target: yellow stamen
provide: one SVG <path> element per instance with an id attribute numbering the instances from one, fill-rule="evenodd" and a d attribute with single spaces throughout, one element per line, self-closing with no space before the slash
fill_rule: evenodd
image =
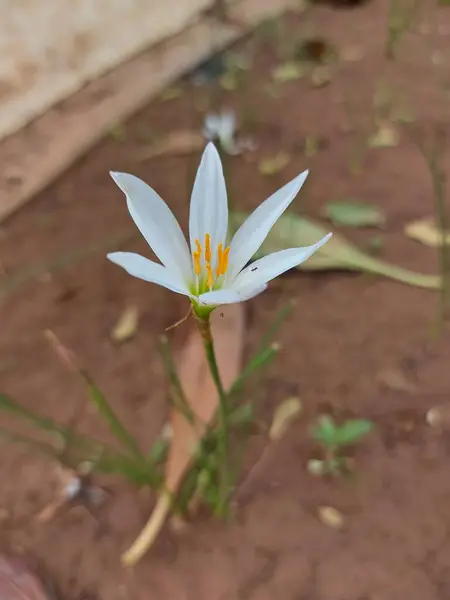
<path id="1" fill-rule="evenodd" d="M 207 263 L 210 263 L 211 261 L 211 241 L 210 234 L 206 234 L 205 237 L 205 259 Z"/>
<path id="2" fill-rule="evenodd" d="M 223 252 L 223 258 L 221 268 L 221 273 L 222 275 L 226 274 L 228 267 L 228 261 L 229 257 L 230 247 L 227 247 Z"/>
<path id="3" fill-rule="evenodd" d="M 210 290 L 213 286 L 214 281 L 212 269 L 211 265 L 209 262 L 206 264 L 207 278 L 207 285 Z"/>
<path id="4" fill-rule="evenodd" d="M 216 277 L 219 277 L 221 274 L 221 267 L 223 259 L 223 245 L 220 243 L 218 246 L 218 254 L 216 272 Z"/>
<path id="5" fill-rule="evenodd" d="M 202 252 L 197 251 L 193 252 L 194 272 L 196 276 L 200 276 L 201 272 L 201 263 L 200 259 L 201 253 Z"/>
<path id="6" fill-rule="evenodd" d="M 194 274 L 197 278 L 197 293 L 201 292 L 204 286 L 212 291 L 217 279 L 226 274 L 228 267 L 228 257 L 230 248 L 224 248 L 222 243 L 218 244 L 214 262 L 216 266 L 215 271 L 213 271 L 212 262 L 213 254 L 211 246 L 211 237 L 209 233 L 205 234 L 204 249 L 199 239 L 194 239 L 195 249 L 192 253 Z M 202 256 L 205 259 L 202 261 Z"/>

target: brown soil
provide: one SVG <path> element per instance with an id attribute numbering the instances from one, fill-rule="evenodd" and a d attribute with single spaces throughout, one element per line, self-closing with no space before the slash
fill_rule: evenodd
<path id="1" fill-rule="evenodd" d="M 47 524 L 36 524 L 35 515 L 55 496 L 56 474 L 50 461 L 5 444 L 0 461 L 0 541 L 5 550 L 35 556 L 65 599 L 86 599 L 305 600 L 441 600 L 449 598 L 450 513 L 449 437 L 425 425 L 426 410 L 445 401 L 450 386 L 448 334 L 433 343 L 429 334 L 438 295 L 383 279 L 337 273 L 292 274 L 274 283 L 269 291 L 247 305 L 248 338 L 246 353 L 250 353 L 277 310 L 290 298 L 297 298 L 297 307 L 278 335 L 284 351 L 257 393 L 262 418 L 268 418 L 276 405 L 293 392 L 301 396 L 306 413 L 279 444 L 272 446 L 239 502 L 235 521 L 226 525 L 203 519 L 178 536 L 166 528 L 147 557 L 131 572 L 121 569 L 119 559 L 149 515 L 149 503 L 121 480 L 106 479 L 111 496 L 97 518 L 81 507 L 63 511 Z M 449 45 L 450 14 L 441 8 L 438 16 L 424 9 L 432 32 L 406 35 L 398 63 L 386 65 L 382 57 L 388 2 L 377 1 L 351 12 L 317 8 L 307 15 L 289 15 L 284 24 L 291 38 L 300 38 L 304 31 L 317 31 L 341 49 L 358 46 L 365 56 L 345 64 L 328 86 L 313 89 L 306 79 L 285 84 L 282 98 L 271 98 L 264 89 L 276 60 L 273 42 L 254 41 L 255 63 L 241 90 L 221 96 L 245 117 L 244 130 L 251 126 L 261 147 L 253 156 L 229 159 L 229 186 L 234 203 L 248 210 L 306 166 L 313 172 L 294 209 L 318 216 L 322 203 L 341 197 L 358 197 L 382 206 L 389 220 L 383 233 L 385 259 L 422 272 L 436 272 L 436 253 L 404 237 L 404 223 L 433 213 L 430 178 L 414 143 L 404 134 L 398 147 L 369 151 L 360 176 L 351 176 L 348 167 L 356 139 L 344 131 L 346 116 L 340 98 L 346 89 L 355 121 L 367 127 L 376 78 L 385 76 L 411 98 L 424 131 L 432 129 L 441 105 L 430 63 L 432 51 Z M 106 261 L 103 250 L 49 276 L 24 284 L 1 300 L 0 376 L 1 390 L 65 423 L 80 403 L 81 389 L 57 361 L 41 333 L 48 327 L 78 353 L 132 431 L 148 446 L 164 422 L 165 377 L 155 349 L 156 336 L 185 312 L 184 299 L 132 278 Z M 186 85 L 183 97 L 167 102 L 155 102 L 128 123 L 124 142 L 108 139 L 2 228 L 0 258 L 7 273 L 14 273 L 38 259 L 59 256 L 67 250 L 102 241 L 131 226 L 124 202 L 108 175 L 109 169 L 128 170 L 148 180 L 170 203 L 186 223 L 190 180 L 198 158 L 162 158 L 139 164 L 133 157 L 151 133 L 199 125 L 211 89 Z M 376 432 L 359 445 L 355 455 L 357 477 L 350 481 L 313 478 L 305 467 L 313 449 L 306 428 L 319 412 L 328 409 L 375 420 Z M 135 339 L 119 347 L 110 342 L 110 331 L 125 305 L 138 304 L 143 316 Z M 281 150 L 291 152 L 292 160 L 282 172 L 268 179 L 257 174 L 257 159 Z M 379 385 L 380 373 L 399 370 L 417 385 L 417 393 L 404 393 Z M 344 528 L 339 532 L 323 525 L 316 516 L 321 505 L 335 506 L 345 516 Z M 311 134 L 324 136 L 327 146 L 312 159 L 304 158 L 301 141 Z M 107 438 L 106 430 L 92 410 L 78 424 L 83 431 Z M 247 465 L 256 463 L 266 443 L 262 435 L 253 437 Z M 145 243 L 137 237 L 122 246 L 145 252 Z M 368 232 L 344 232 L 363 245 Z M 252 39 L 242 49 L 252 49 Z"/>

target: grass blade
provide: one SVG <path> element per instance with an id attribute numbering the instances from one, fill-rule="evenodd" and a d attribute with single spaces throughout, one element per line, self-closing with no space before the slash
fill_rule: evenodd
<path id="1" fill-rule="evenodd" d="M 108 402 L 107 399 L 87 372 L 80 370 L 79 373 L 85 384 L 90 398 L 97 409 L 99 414 L 107 423 L 112 433 L 121 444 L 127 453 L 134 457 L 139 463 L 147 465 L 147 461 L 142 453 L 136 440 L 121 422 Z"/>

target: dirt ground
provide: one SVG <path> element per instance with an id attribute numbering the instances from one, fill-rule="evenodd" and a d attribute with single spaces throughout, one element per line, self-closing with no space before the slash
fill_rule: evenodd
<path id="1" fill-rule="evenodd" d="M 431 407 L 448 403 L 450 337 L 445 332 L 437 342 L 429 337 L 437 302 L 435 293 L 382 278 L 327 272 L 319 274 L 292 273 L 272 285 L 269 291 L 246 305 L 248 355 L 286 300 L 297 298 L 296 308 L 278 334 L 284 352 L 266 375 L 258 397 L 261 417 L 268 419 L 275 406 L 289 395 L 299 394 L 306 412 L 279 444 L 272 446 L 260 471 L 239 503 L 234 522 L 225 525 L 202 518 L 180 536 L 166 528 L 151 551 L 133 572 L 121 569 L 120 556 L 136 536 L 148 516 L 149 504 L 122 480 L 106 479 L 111 496 L 97 519 L 81 507 L 62 512 L 48 524 L 37 524 L 34 516 L 54 497 L 56 479 L 52 463 L 5 443 L 0 460 L 0 541 L 2 549 L 35 557 L 65 600 L 270 600 L 444 600 L 450 596 L 450 434 L 427 426 L 424 416 Z M 268 95 L 265 88 L 277 59 L 274 41 L 253 37 L 237 47 L 256 56 L 241 90 L 220 93 L 222 103 L 234 107 L 244 120 L 243 130 L 255 135 L 260 148 L 252 155 L 230 158 L 227 167 L 232 203 L 249 210 L 303 169 L 311 168 L 310 180 L 292 209 L 317 217 L 325 201 L 354 196 L 379 205 L 387 214 L 383 259 L 425 273 L 437 272 L 437 252 L 405 237 L 403 229 L 406 222 L 433 214 L 431 181 L 421 156 L 407 135 L 402 134 L 398 147 L 370 150 L 357 177 L 348 172 L 356 138 L 345 131 L 347 116 L 341 101 L 345 89 L 355 122 L 367 126 L 376 79 L 383 75 L 410 98 L 423 131 L 431 129 L 445 103 L 439 94 L 430 58 L 436 50 L 450 46 L 450 10 L 428 11 L 419 32 L 406 35 L 397 63 L 385 64 L 382 54 L 386 30 L 387 3 L 380 0 L 348 12 L 319 8 L 285 17 L 285 40 L 316 32 L 358 59 L 346 62 L 329 85 L 314 89 L 306 78 L 284 84 L 281 99 Z M 1 390 L 60 421 L 68 422 L 80 401 L 81 387 L 58 363 L 42 334 L 48 327 L 78 353 L 121 416 L 147 447 L 164 422 L 166 382 L 155 348 L 158 333 L 184 315 L 184 299 L 132 278 L 106 260 L 101 250 L 51 275 L 24 283 L 1 300 L 0 376 Z M 60 255 L 72 248 L 101 243 L 132 226 L 122 196 L 108 176 L 108 170 L 126 170 L 145 178 L 170 204 L 181 221 L 187 222 L 189 183 L 199 157 L 166 157 L 138 163 L 134 156 L 152 134 L 201 125 L 202 111 L 212 94 L 209 86 L 196 87 L 186 83 L 182 97 L 166 102 L 155 101 L 126 125 L 124 140 L 107 139 L 2 228 L 0 255 L 4 270 L 12 275 L 36 260 Z M 377 430 L 356 448 L 356 479 L 328 480 L 309 476 L 305 465 L 313 450 L 307 429 L 312 420 L 325 409 L 375 420 Z M 143 314 L 137 335 L 121 347 L 110 342 L 110 331 L 124 307 L 137 304 Z M 269 179 L 257 173 L 258 160 L 283 149 L 292 156 L 286 168 Z M 344 516 L 344 529 L 337 531 L 318 521 L 317 508 L 335 506 Z M 384 373 L 395 371 L 414 383 L 416 392 L 398 391 L 380 383 Z M 78 428 L 88 433 L 108 437 L 93 410 L 85 415 Z M 325 138 L 324 148 L 311 158 L 304 157 L 303 142 L 311 133 Z M 253 436 L 247 464 L 255 464 L 265 447 L 264 436 Z M 145 252 L 145 243 L 139 237 L 122 244 L 123 249 Z M 346 230 L 344 234 L 363 245 L 368 232 Z"/>

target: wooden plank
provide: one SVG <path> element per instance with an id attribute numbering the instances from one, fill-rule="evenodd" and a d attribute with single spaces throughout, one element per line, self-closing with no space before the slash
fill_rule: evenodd
<path id="1" fill-rule="evenodd" d="M 89 84 L 59 106 L 50 110 L 27 127 L 2 142 L 0 146 L 0 221 L 5 219 L 39 192 L 100 140 L 114 124 L 123 120 L 141 108 L 164 87 L 208 56 L 211 50 L 211 19 L 206 16 L 179 34 L 146 51 Z M 293 0 L 242 0 L 233 7 L 233 14 L 244 26 L 240 28 L 215 25 L 214 45 L 218 49 L 223 48 L 267 17 L 273 16 L 293 5 Z"/>
<path id="2" fill-rule="evenodd" d="M 18 131 L 57 103 L 65 100 L 85 85 L 148 48 L 182 31 L 209 6 L 210 0 L 134 0 L 57 0 L 50 7 L 40 0 L 1 0 L 0 38 L 2 51 L 0 55 L 0 140 Z"/>

